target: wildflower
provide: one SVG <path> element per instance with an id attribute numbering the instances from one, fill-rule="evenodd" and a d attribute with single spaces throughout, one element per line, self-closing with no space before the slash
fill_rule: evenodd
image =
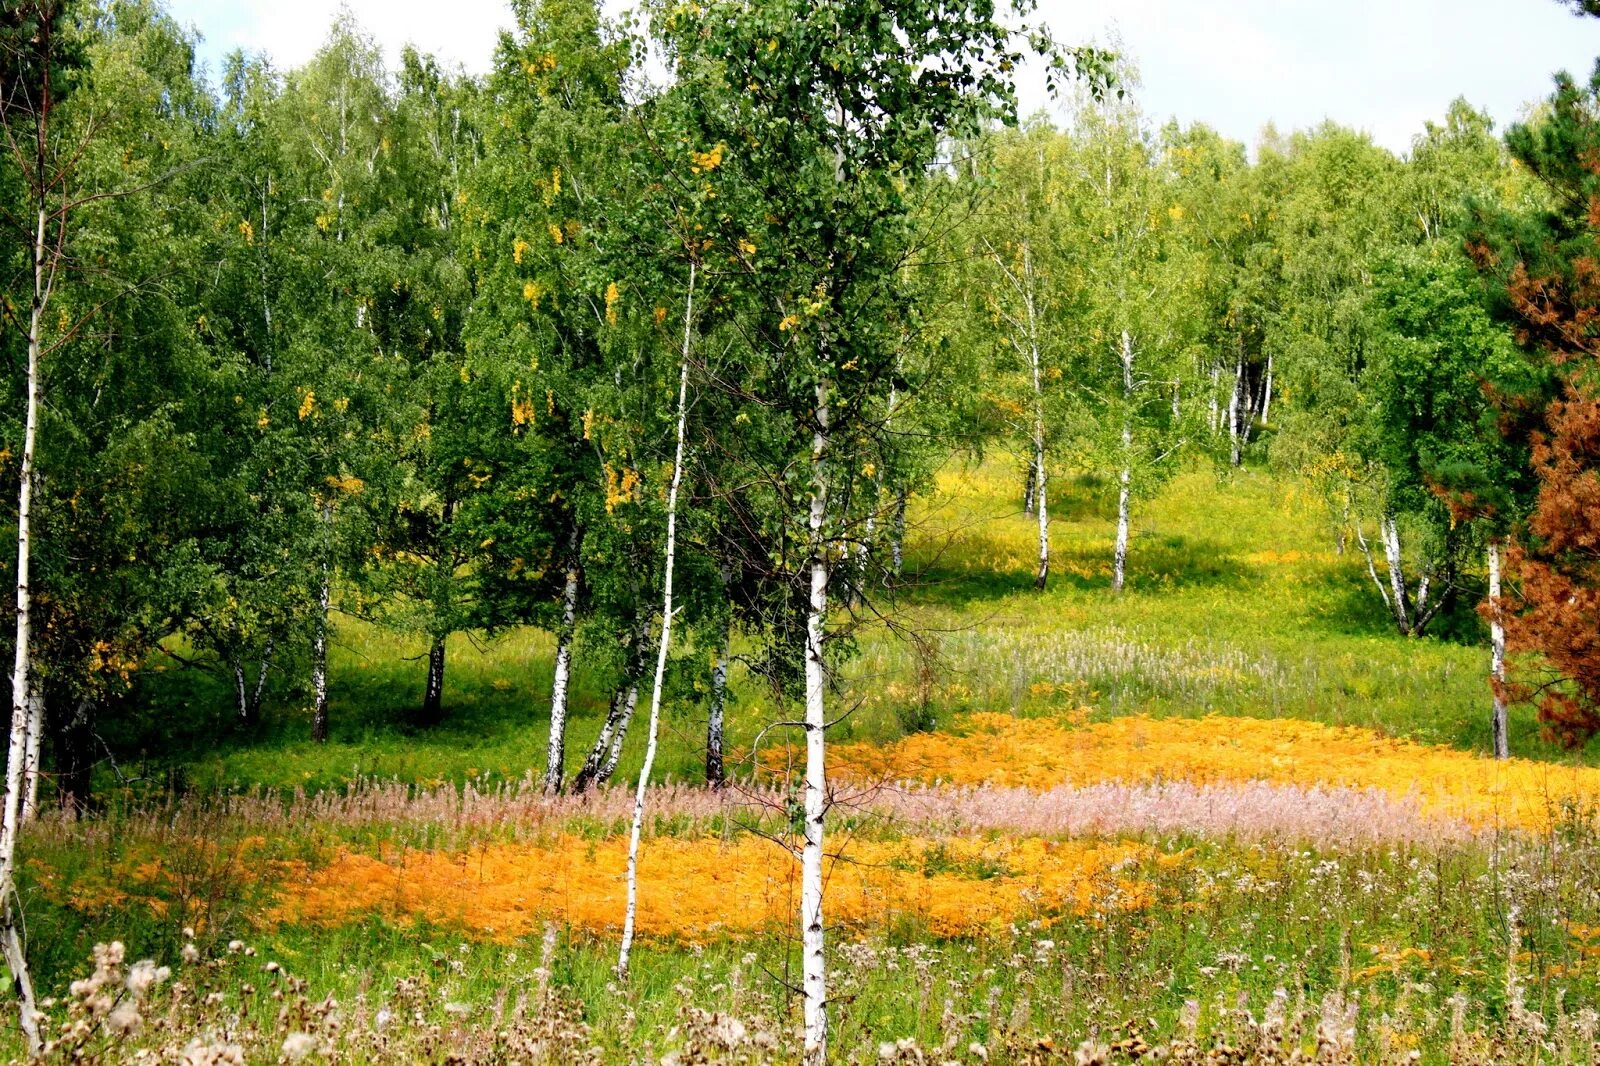
<path id="1" fill-rule="evenodd" d="M 136 998 L 144 996 L 150 989 L 170 978 L 170 969 L 166 967 L 157 967 L 152 960 L 141 960 L 131 967 L 126 979 L 126 987 Z"/>
<path id="2" fill-rule="evenodd" d="M 126 1034 L 132 1032 L 142 1021 L 136 1002 L 130 999 L 122 1001 L 106 1018 L 106 1026 L 113 1032 L 120 1034 Z"/>
<path id="3" fill-rule="evenodd" d="M 291 1062 L 299 1061 L 316 1050 L 317 1044 L 316 1038 L 309 1034 L 296 1031 L 286 1036 L 281 1047 L 281 1052 L 284 1058 Z"/>

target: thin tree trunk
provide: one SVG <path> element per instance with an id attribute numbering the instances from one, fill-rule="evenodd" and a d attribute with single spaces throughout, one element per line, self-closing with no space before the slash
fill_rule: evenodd
<path id="1" fill-rule="evenodd" d="M 28 729 L 24 759 L 24 769 L 22 787 L 22 808 L 20 820 L 25 823 L 33 820 L 38 815 L 38 793 L 41 774 L 41 749 L 44 730 L 44 697 L 37 689 L 29 696 L 29 712 Z"/>
<path id="2" fill-rule="evenodd" d="M 1273 389 L 1273 379 L 1274 365 L 1273 356 L 1269 352 L 1267 360 L 1261 405 L 1259 415 L 1260 422 L 1264 424 L 1268 422 Z"/>
<path id="3" fill-rule="evenodd" d="M 546 773 L 544 787 L 547 792 L 556 793 L 561 791 L 564 773 L 566 724 L 572 650 L 580 575 L 576 554 L 577 533 L 575 527 L 569 539 L 569 550 L 572 554 L 563 592 L 563 610 L 555 663 L 552 690 Z"/>
<path id="4" fill-rule="evenodd" d="M 607 716 L 573 782 L 573 791 L 580 792 L 605 783 L 616 769 L 638 697 L 638 686 L 646 653 L 646 622 L 641 622 L 635 634 L 624 668 L 624 675 L 613 695 Z"/>
<path id="5" fill-rule="evenodd" d="M 251 717 L 259 716 L 264 700 L 268 676 L 275 650 L 275 640 L 269 639 L 266 644 L 262 657 L 258 665 L 258 673 L 250 703 Z"/>
<path id="6" fill-rule="evenodd" d="M 1503 688 L 1506 676 L 1505 665 L 1505 634 L 1500 607 L 1501 577 L 1500 541 L 1496 538 L 1489 541 L 1487 549 L 1491 646 L 1492 731 L 1494 756 L 1501 759 L 1509 757 L 1508 714 Z"/>
<path id="7" fill-rule="evenodd" d="M 1236 361 L 1236 369 L 1227 414 L 1231 448 L 1231 466 L 1240 467 L 1242 460 L 1242 449 L 1243 443 L 1240 422 L 1241 394 L 1244 368 L 1242 351 Z"/>
<path id="8" fill-rule="evenodd" d="M 1123 455 L 1120 479 L 1118 522 L 1114 553 L 1113 589 L 1119 592 L 1124 588 L 1130 521 L 1130 504 L 1132 445 L 1132 429 L 1131 410 L 1133 399 L 1133 352 L 1130 335 L 1123 329 L 1121 337 L 1121 357 L 1123 369 L 1123 395 L 1125 407 L 1121 438 Z"/>
<path id="9" fill-rule="evenodd" d="M 1220 360 L 1213 358 L 1210 369 L 1210 380 L 1211 384 L 1209 400 L 1208 421 L 1212 435 L 1218 434 L 1220 428 L 1219 394 L 1220 380 Z"/>
<path id="10" fill-rule="evenodd" d="M 1379 577 L 1371 551 L 1359 521 L 1355 525 L 1355 531 L 1358 545 L 1365 559 L 1370 577 L 1378 591 L 1386 609 L 1393 615 L 1394 610 L 1390 594 L 1382 579 Z"/>
<path id="11" fill-rule="evenodd" d="M 719 643 L 713 664 L 708 718 L 705 768 L 707 784 L 713 788 L 721 788 L 725 783 L 724 748 L 724 721 L 727 679 L 729 670 L 731 643 L 731 617 L 723 620 Z"/>
<path id="12" fill-rule="evenodd" d="M 1033 474 L 1035 510 L 1038 532 L 1038 564 L 1034 586 L 1041 591 L 1046 587 L 1049 568 L 1049 531 L 1044 408 L 1041 359 L 1034 302 L 1030 250 L 1025 242 L 1022 247 L 1024 275 L 1024 304 L 1026 312 L 1034 406 L 1033 431 Z"/>
<path id="13" fill-rule="evenodd" d="M 605 760 L 592 782 L 597 786 L 606 784 L 616 771 L 633 716 L 637 707 L 639 688 L 637 680 L 629 685 L 622 706 L 622 712 L 617 722 L 607 753 Z"/>
<path id="14" fill-rule="evenodd" d="M 258 672 L 253 686 L 249 684 L 244 663 L 235 657 L 232 662 L 236 693 L 237 710 L 240 723 L 249 724 L 257 720 L 263 703 L 268 675 L 275 648 L 275 640 L 268 639 L 258 664 Z"/>
<path id="15" fill-rule="evenodd" d="M 827 1016 L 823 902 L 823 857 L 825 818 L 827 808 L 825 746 L 827 675 L 823 647 L 829 577 L 824 531 L 828 497 L 828 481 L 825 468 L 830 420 L 827 380 L 816 385 L 816 419 L 812 450 L 813 486 L 809 510 L 810 576 L 805 649 L 805 705 L 804 726 L 806 745 L 801 913 L 804 1035 L 804 1063 L 808 1066 L 826 1066 Z M 1040 513 L 1044 510 L 1041 490 Z"/>
<path id="16" fill-rule="evenodd" d="M 35 452 L 43 390 L 40 361 L 43 317 L 51 286 L 46 271 L 46 215 L 41 198 L 36 220 L 33 251 L 34 282 L 28 334 L 27 397 L 23 450 L 20 467 L 17 521 L 16 621 L 12 692 L 12 712 L 4 809 L 0 822 L 0 940 L 0 948 L 9 967 L 30 1055 L 37 1054 L 41 1046 L 32 986 L 15 913 L 15 854 L 22 803 L 29 721 L 32 717 L 30 556 L 31 513 Z"/>
<path id="17" fill-rule="evenodd" d="M 902 575 L 904 562 L 903 548 L 908 502 L 908 490 L 902 486 L 897 491 L 894 515 L 891 547 L 893 575 L 897 578 Z"/>
<path id="18" fill-rule="evenodd" d="M 1380 533 L 1383 541 L 1388 567 L 1389 582 L 1393 593 L 1392 609 L 1401 635 L 1410 635 L 1412 631 L 1402 564 L 1401 544 L 1396 521 L 1391 514 L 1380 519 Z"/>
<path id="19" fill-rule="evenodd" d="M 664 566 L 662 618 L 652 691 L 645 757 L 636 788 L 627 870 L 627 902 L 617 970 L 620 977 L 626 978 L 634 933 L 638 891 L 637 862 L 648 787 L 657 751 L 662 690 L 670 646 L 673 613 L 673 583 L 676 541 L 676 514 L 684 461 L 689 365 L 695 284 L 695 264 L 691 261 L 688 285 L 681 360 L 674 463 L 667 501 L 667 531 Z"/>
<path id="20" fill-rule="evenodd" d="M 580 793 L 585 791 L 596 783 L 604 766 L 618 727 L 631 712 L 624 709 L 637 687 L 624 681 L 613 693 L 606 717 L 597 736 L 573 780 L 573 790 Z"/>
<path id="21" fill-rule="evenodd" d="M 322 560 L 313 638 L 311 671 L 313 696 L 312 719 L 312 740 L 318 743 L 326 743 L 329 731 L 327 689 L 327 644 L 331 598 L 331 569 L 325 548 Z M 331 503 L 323 503 L 321 513 L 326 538 L 331 539 L 332 512 Z"/>
<path id="22" fill-rule="evenodd" d="M 1033 516 L 1035 511 L 1035 484 L 1036 462 L 1034 458 L 1030 457 L 1025 478 L 1023 508 L 1025 516 Z"/>
<path id="23" fill-rule="evenodd" d="M 426 686 L 421 712 L 423 722 L 430 725 L 438 723 L 442 718 L 442 696 L 446 663 L 446 642 L 444 637 L 435 634 L 430 645 Z"/>

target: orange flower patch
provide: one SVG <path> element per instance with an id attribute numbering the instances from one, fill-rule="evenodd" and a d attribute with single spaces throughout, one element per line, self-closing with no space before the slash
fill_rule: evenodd
<path id="1" fill-rule="evenodd" d="M 838 776 L 859 781 L 913 780 L 961 785 L 991 784 L 1036 789 L 1114 781 L 1137 783 L 1165 780 L 1205 784 L 1256 781 L 1294 785 L 1377 789 L 1399 798 L 1413 798 L 1428 815 L 1460 819 L 1476 827 L 1545 828 L 1569 804 L 1586 810 L 1600 802 L 1600 770 L 1524 759 L 1495 760 L 1453 749 L 1391 738 L 1368 728 L 1330 726 L 1305 720 L 1212 716 L 1196 719 L 1132 716 L 1084 726 L 980 712 L 965 718 L 965 734 L 920 733 L 883 747 L 866 744 L 840 745 L 830 751 L 830 769 Z M 782 751 L 771 753 L 766 764 L 774 769 L 785 764 Z"/>
<path id="2" fill-rule="evenodd" d="M 371 912 L 402 922 L 414 918 L 461 926 L 501 943 L 540 932 L 548 922 L 606 936 L 622 926 L 625 902 L 626 838 L 597 841 L 564 834 L 545 844 L 505 843 L 463 852 L 413 851 L 383 859 L 344 850 L 323 868 L 303 869 L 286 883 L 276 919 L 331 926 Z M 900 919 L 922 922 L 938 936 L 971 934 L 1033 917 L 1046 920 L 1104 909 L 1137 909 L 1150 903 L 1149 889 L 1131 875 L 1140 861 L 1160 861 L 1149 847 L 1134 844 L 975 839 L 868 841 L 838 836 L 829 842 L 826 906 L 829 924 L 864 931 Z M 666 938 L 736 937 L 788 926 L 799 906 L 799 863 L 786 849 L 765 839 L 744 835 L 736 839 L 656 837 L 641 847 L 637 923 L 640 934 Z"/>

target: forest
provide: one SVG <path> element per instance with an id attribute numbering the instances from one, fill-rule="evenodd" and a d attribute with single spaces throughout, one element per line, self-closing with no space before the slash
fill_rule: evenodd
<path id="1" fill-rule="evenodd" d="M 11 714 L 0 830 L 1 1052 L 16 1062 L 865 1063 L 1600 1062 L 1600 75 L 1565 74 L 1505 130 L 1460 96 L 1399 155 L 1335 121 L 1243 142 L 1143 111 L 1138 63 L 1116 44 L 1056 40 L 1038 10 L 977 0 L 659 0 L 621 17 L 595 0 L 512 0 L 487 75 L 406 48 L 394 64 L 347 10 L 301 67 L 234 50 L 216 72 L 160 0 L 9 0 L 0 7 L 0 520 L 16 624 L 1 633 Z M 1021 69 L 1046 71 L 1050 107 L 1019 106 Z"/>

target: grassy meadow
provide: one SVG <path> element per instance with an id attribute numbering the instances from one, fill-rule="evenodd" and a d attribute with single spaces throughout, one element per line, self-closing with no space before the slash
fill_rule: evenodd
<path id="1" fill-rule="evenodd" d="M 848 1062 L 1127 1062 L 1159 1053 L 1176 1062 L 1592 1062 L 1600 1023 L 1600 846 L 1591 805 L 1600 788 L 1594 756 L 1547 746 L 1526 708 L 1513 711 L 1511 765 L 1488 759 L 1487 653 L 1468 602 L 1435 638 L 1401 639 L 1386 622 L 1358 553 L 1338 554 L 1320 500 L 1258 472 L 1190 468 L 1136 510 L 1128 590 L 1109 592 L 1112 519 L 1103 487 L 1065 482 L 1054 492 L 1050 589 L 1033 591 L 1034 527 L 1008 465 L 950 466 L 913 510 L 906 582 L 884 606 L 915 643 L 864 617 L 838 700 L 828 886 L 835 1054 Z M 588 797 L 542 797 L 528 775 L 543 763 L 552 645 L 542 632 L 451 641 L 442 726 L 409 725 L 423 682 L 422 642 L 343 620 L 332 652 L 332 740 L 312 745 L 299 707 L 275 704 L 257 729 L 215 742 L 233 712 L 228 685 L 167 659 L 146 664 L 138 683 L 149 728 L 123 737 L 104 811 L 79 822 L 48 816 L 23 837 L 22 907 L 63 1061 L 183 1061 L 749 1062 L 793 1059 L 798 1043 L 797 865 L 781 844 L 792 830 L 791 737 L 764 728 L 784 715 L 769 693 L 736 670 L 728 726 L 739 784 L 717 793 L 699 789 L 704 706 L 680 697 L 668 710 L 641 869 L 640 950 L 625 984 L 613 975 L 631 790 L 644 745 L 638 722 L 615 786 Z M 577 764 L 604 715 L 611 679 L 586 671 L 579 648 L 569 757 Z M 705 672 L 706 649 L 683 646 L 679 696 Z"/>

